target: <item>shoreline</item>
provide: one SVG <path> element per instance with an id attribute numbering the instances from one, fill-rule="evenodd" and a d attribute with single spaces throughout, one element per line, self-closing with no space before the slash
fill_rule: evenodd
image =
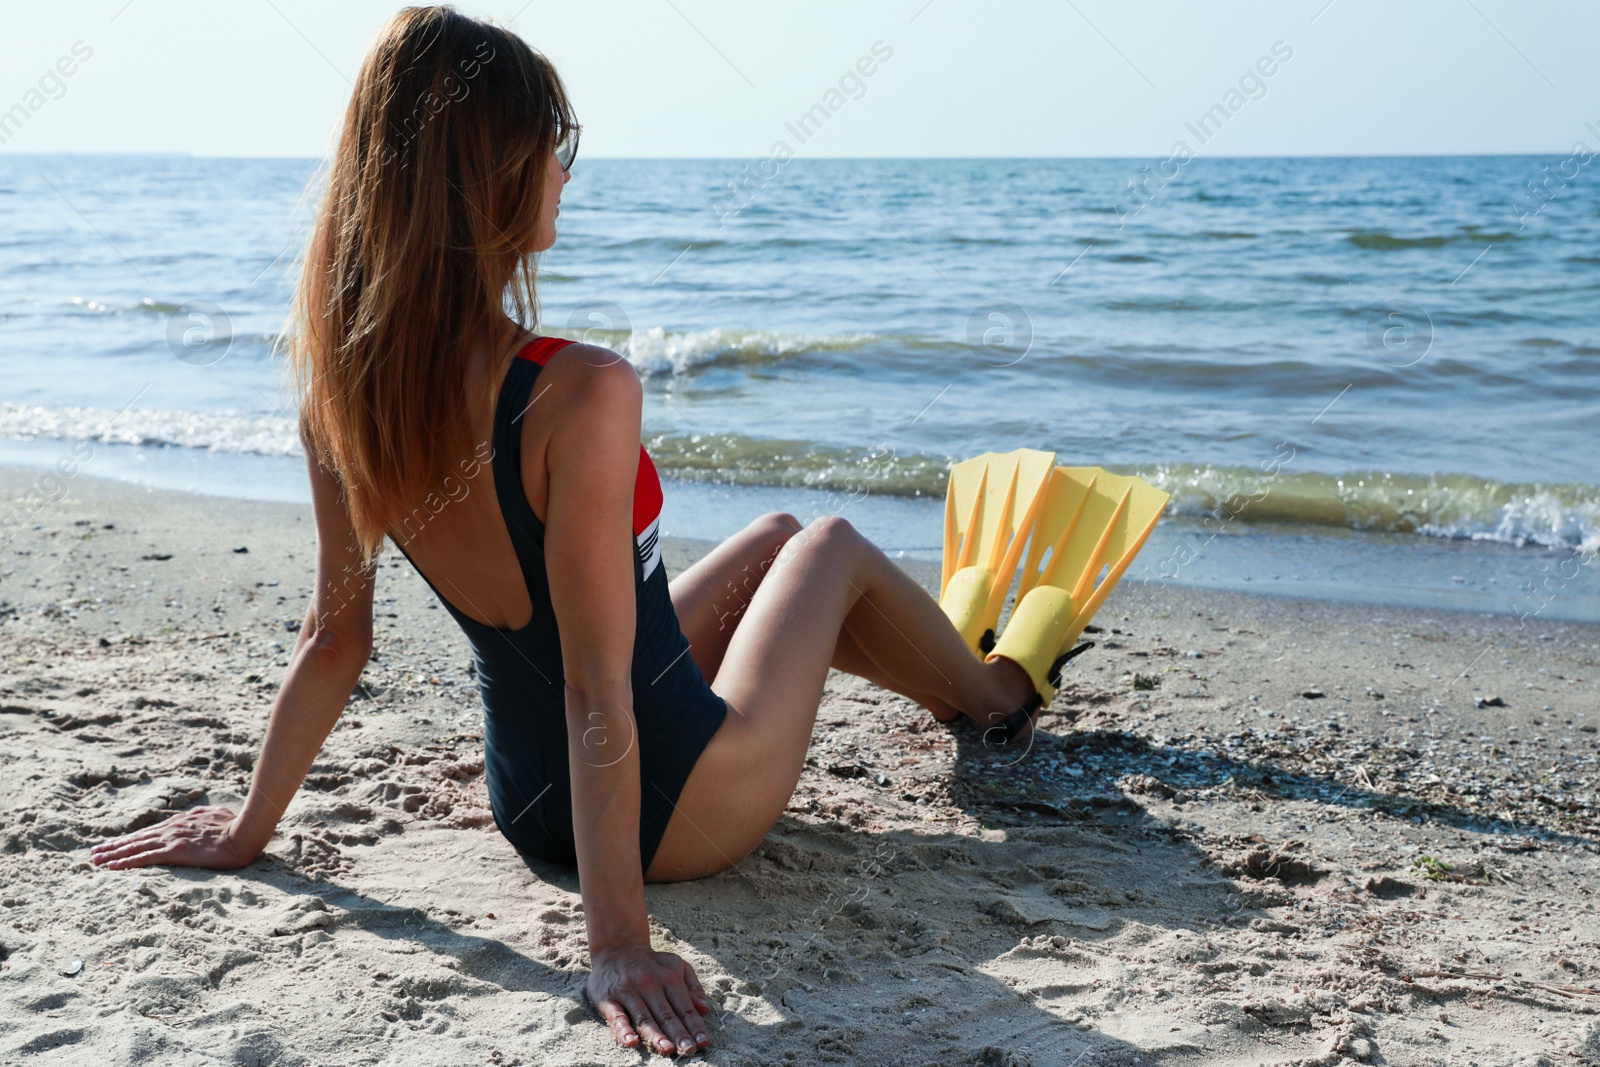
<path id="1" fill-rule="evenodd" d="M 1128 576 L 1173 588 L 1390 607 L 1491 614 L 1514 626 L 1523 618 L 1600 623 L 1600 570 L 1582 550 L 1271 522 L 1217 522 L 1203 515 L 1164 516 Z M 943 501 L 867 494 L 859 499 L 819 490 L 688 481 L 664 474 L 663 540 L 715 543 L 766 510 L 787 510 L 804 519 L 834 511 L 845 515 L 895 559 L 938 563 Z M 90 448 L 93 465 L 119 476 L 91 472 L 88 461 L 70 480 L 201 499 L 309 506 L 302 460 L 104 444 Z M 47 478 L 57 462 L 74 460 L 69 442 L 0 442 L 0 488 Z M 255 495 L 218 493 L 220 480 Z M 15 521 L 0 512 L 0 536 Z"/>
<path id="2" fill-rule="evenodd" d="M 265 522 L 312 522 L 310 501 L 227 496 L 198 490 L 150 486 L 82 472 L 57 476 L 51 468 L 37 468 L 0 461 L 0 553 L 37 523 L 47 523 L 49 513 L 64 508 L 126 508 L 132 501 L 147 501 L 150 515 L 177 508 L 201 517 L 220 511 L 263 516 Z M 1600 635 L 1600 619 L 1538 611 L 1538 599 L 1520 593 L 1530 608 L 1519 617 L 1515 611 L 1494 611 L 1475 606 L 1360 599 L 1350 595 L 1294 595 L 1275 590 L 1224 585 L 1219 587 L 1138 578 L 1131 570 L 1112 602 L 1125 598 L 1128 589 L 1142 589 L 1141 596 L 1168 594 L 1184 600 L 1202 597 L 1303 605 L 1335 605 L 1403 616 L 1436 614 L 1498 622 L 1515 631 L 1537 624 L 1591 627 Z M 940 565 L 934 529 L 930 532 L 933 549 L 887 549 L 935 597 Z M 668 534 L 662 537 L 664 557 L 672 564 L 669 573 L 676 574 L 719 542 L 715 537 Z M 767 505 L 767 510 L 783 509 L 783 494 L 794 498 L 806 491 L 772 488 L 772 497 L 740 510 L 737 517 L 749 522 Z M 676 490 L 706 489 L 731 496 L 748 494 L 748 488 L 665 479 Z M 1136 570 L 1159 550 L 1163 523 L 1134 564 Z M 385 546 L 386 566 L 403 560 L 389 543 Z M 316 537 L 311 527 L 304 549 L 314 554 Z M 804 521 L 812 514 L 801 507 L 790 507 Z M 919 502 L 917 506 L 942 509 L 941 502 Z M 1270 567 L 1293 568 L 1280 560 L 1269 560 Z M 1208 533 L 1207 544 L 1230 536 Z M 1559 604 L 1561 589 L 1546 604 Z M 720 517 L 735 522 L 731 508 Z M 1295 527 L 1282 526 L 1275 529 L 1292 533 Z M 1483 547 L 1467 541 L 1461 547 Z"/>
<path id="3" fill-rule="evenodd" d="M 781 822 L 738 867 L 706 880 L 647 887 L 655 942 L 692 960 L 716 1009 L 709 1063 L 904 1062 L 910 1044 L 923 1059 L 963 1063 L 1280 1062 L 1583 1062 L 1600 1051 L 1600 624 L 1353 604 L 1124 582 L 1097 618 L 1099 647 L 1077 661 L 1024 756 L 999 759 L 896 696 L 844 674 L 830 674 L 802 781 Z M 309 506 L 142 490 L 81 475 L 9 534 L 0 565 L 0 1058 L 47 1052 L 117 1062 L 631 1063 L 583 1002 L 586 951 L 575 874 L 520 859 L 494 829 L 483 790 L 478 698 L 463 634 L 399 553 L 385 553 L 375 596 L 374 658 L 265 854 L 243 871 L 97 870 L 85 862 L 90 844 L 197 803 L 239 803 L 311 584 L 315 539 Z M 38 472 L 0 467 L 0 506 L 14 510 Z M 676 576 L 706 544 L 669 537 L 662 561 Z M 902 560 L 926 586 L 937 563 Z"/>

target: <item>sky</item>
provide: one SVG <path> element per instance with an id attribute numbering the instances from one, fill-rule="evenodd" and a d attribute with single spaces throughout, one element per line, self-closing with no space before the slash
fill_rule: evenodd
<path id="1" fill-rule="evenodd" d="M 1211 155 L 1567 153 L 1578 139 L 1599 144 L 1600 71 L 1591 51 L 1600 34 L 1600 5 L 1591 0 L 1243 0 L 1202 4 L 1171 0 L 816 0 L 784 5 L 735 0 L 516 0 L 510 3 L 461 3 L 459 10 L 508 25 L 555 62 L 576 104 L 586 157 L 766 158 L 801 114 L 821 103 L 832 116 L 804 151 L 814 157 L 976 157 L 1167 156 L 1197 118 L 1219 103 L 1235 113 L 1205 150 Z M 9 0 L 0 45 L 0 126 L 0 152 L 151 152 L 222 156 L 324 156 L 362 55 L 378 26 L 402 4 L 377 0 Z M 871 76 L 851 75 L 865 56 Z"/>

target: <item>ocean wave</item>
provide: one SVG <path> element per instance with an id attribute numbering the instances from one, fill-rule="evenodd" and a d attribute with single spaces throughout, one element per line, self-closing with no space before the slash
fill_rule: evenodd
<path id="1" fill-rule="evenodd" d="M 1428 234 L 1417 236 L 1403 236 L 1376 229 L 1355 229 L 1348 232 L 1345 238 L 1351 245 L 1366 250 L 1380 251 L 1439 248 L 1462 242 L 1495 244 L 1518 239 L 1517 235 L 1507 232 L 1480 233 L 1478 227 L 1462 227 L 1460 232 L 1449 234 Z"/>
<path id="2" fill-rule="evenodd" d="M 1141 473 L 1173 496 L 1168 515 L 1252 523 L 1291 523 L 1503 543 L 1513 545 L 1600 550 L 1600 487 L 1584 484 L 1507 483 L 1463 474 L 1422 475 L 1374 471 L 1335 474 L 1278 470 L 1276 477 L 1250 468 L 1163 464 Z"/>
<path id="3" fill-rule="evenodd" d="M 583 330 L 554 331 L 562 335 L 609 347 L 629 360 L 642 377 L 686 374 L 715 365 L 761 363 L 812 353 L 854 351 L 876 339 L 871 333 L 840 334 L 796 334 L 763 330 L 711 329 L 672 332 L 657 326 L 634 331 L 594 328 Z"/>
<path id="4" fill-rule="evenodd" d="M 652 235 L 604 242 L 598 246 L 609 251 L 630 251 L 663 248 L 676 252 L 681 251 L 700 251 L 717 249 L 725 246 L 727 242 L 719 238 L 692 240 L 686 240 L 680 237 L 667 235 Z"/>
<path id="5" fill-rule="evenodd" d="M 1219 524 L 1293 524 L 1600 552 L 1600 485 L 1512 483 L 1464 474 L 1417 474 L 1376 471 L 1333 473 L 1289 470 L 1287 461 L 1272 474 L 1250 467 L 1173 463 L 1111 469 L 1144 477 L 1173 496 L 1165 518 L 1209 529 Z M 879 446 L 843 447 L 733 434 L 646 434 L 646 446 L 662 475 L 690 481 L 828 491 L 844 499 L 868 494 L 943 499 L 951 457 Z M 99 443 L 289 457 L 302 455 L 294 417 L 227 412 L 203 413 L 154 409 L 50 408 L 0 403 L 0 436 L 27 439 L 86 440 Z M 1092 458 L 1062 456 L 1061 462 L 1088 463 Z"/>
<path id="6" fill-rule="evenodd" d="M 148 297 L 131 306 L 115 305 L 91 298 L 79 296 L 71 299 L 67 306 L 77 311 L 95 314 L 121 315 L 135 313 L 164 315 L 171 315 L 184 311 L 184 305 L 152 299 Z"/>
<path id="7" fill-rule="evenodd" d="M 1111 300 L 1105 305 L 1108 310 L 1123 312 L 1197 312 L 1214 314 L 1255 310 L 1260 304 L 1236 301 L 1213 300 L 1199 301 L 1182 298 L 1164 299 Z"/>
<path id="8" fill-rule="evenodd" d="M 1339 474 L 1288 471 L 1280 466 L 1275 477 L 1247 467 L 1157 463 L 1141 469 L 1110 468 L 1146 478 L 1172 495 L 1167 517 L 1201 523 L 1290 524 L 1495 542 L 1511 545 L 1600 550 L 1600 487 L 1583 484 L 1546 485 L 1509 483 L 1462 474 L 1423 475 L 1368 471 Z M 724 434 L 678 436 L 669 434 L 652 437 L 646 444 L 662 473 L 687 480 L 818 489 L 836 492 L 943 498 L 951 457 L 897 453 L 890 449 L 845 449 Z M 1086 462 L 1062 456 L 1062 462 Z"/>
<path id="9" fill-rule="evenodd" d="M 888 445 L 853 448 L 822 446 L 802 441 L 756 438 L 735 434 L 657 434 L 646 438 L 645 444 L 657 469 L 680 480 L 739 485 L 814 489 L 848 495 L 875 494 L 912 497 L 944 495 L 950 459 L 917 452 L 902 455 Z"/>
<path id="10" fill-rule="evenodd" d="M 227 411 L 208 413 L 154 409 L 118 410 L 89 407 L 48 408 L 0 402 L 0 436 L 27 440 L 54 439 L 152 447 L 179 447 L 215 452 L 277 456 L 302 455 L 295 418 L 253 415 Z"/>
<path id="11" fill-rule="evenodd" d="M 756 364 L 814 353 L 853 351 L 879 338 L 871 333 L 820 334 L 722 328 L 676 331 L 657 326 L 629 331 L 591 327 L 576 323 L 564 328 L 546 328 L 549 333 L 609 347 L 628 358 L 642 376 L 687 374 L 716 365 Z M 88 297 L 76 297 L 66 304 L 69 313 L 114 316 L 149 314 L 168 316 L 182 313 L 186 306 L 147 298 L 131 306 L 111 304 Z M 247 334 L 233 333 L 233 344 L 252 344 L 271 349 L 278 339 L 278 334 Z"/>

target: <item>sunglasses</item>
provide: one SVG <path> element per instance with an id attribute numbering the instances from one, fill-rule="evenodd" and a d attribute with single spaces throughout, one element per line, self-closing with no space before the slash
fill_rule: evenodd
<path id="1" fill-rule="evenodd" d="M 555 148 L 555 157 L 565 173 L 569 171 L 577 155 L 581 127 L 574 125 L 567 129 L 562 138 Z"/>

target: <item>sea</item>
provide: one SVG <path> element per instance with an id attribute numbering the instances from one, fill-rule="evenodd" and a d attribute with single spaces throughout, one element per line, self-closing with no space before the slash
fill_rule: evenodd
<path id="1" fill-rule="evenodd" d="M 767 510 L 844 515 L 896 557 L 938 560 L 948 464 L 988 450 L 1051 449 L 1061 462 L 1138 474 L 1172 494 L 1170 507 L 1129 575 L 1144 582 L 1488 613 L 1514 632 L 1533 619 L 1600 619 L 1600 169 L 1558 156 L 1194 158 L 1181 165 L 1145 159 L 579 160 L 563 196 L 558 243 L 539 257 L 540 329 L 609 346 L 633 362 L 645 384 L 643 439 L 665 481 L 665 534 L 719 540 Z M 274 352 L 320 185 L 318 160 L 0 154 L 0 462 L 48 471 L 69 456 L 73 470 L 149 487 L 273 500 L 309 500 L 287 372 Z"/>

